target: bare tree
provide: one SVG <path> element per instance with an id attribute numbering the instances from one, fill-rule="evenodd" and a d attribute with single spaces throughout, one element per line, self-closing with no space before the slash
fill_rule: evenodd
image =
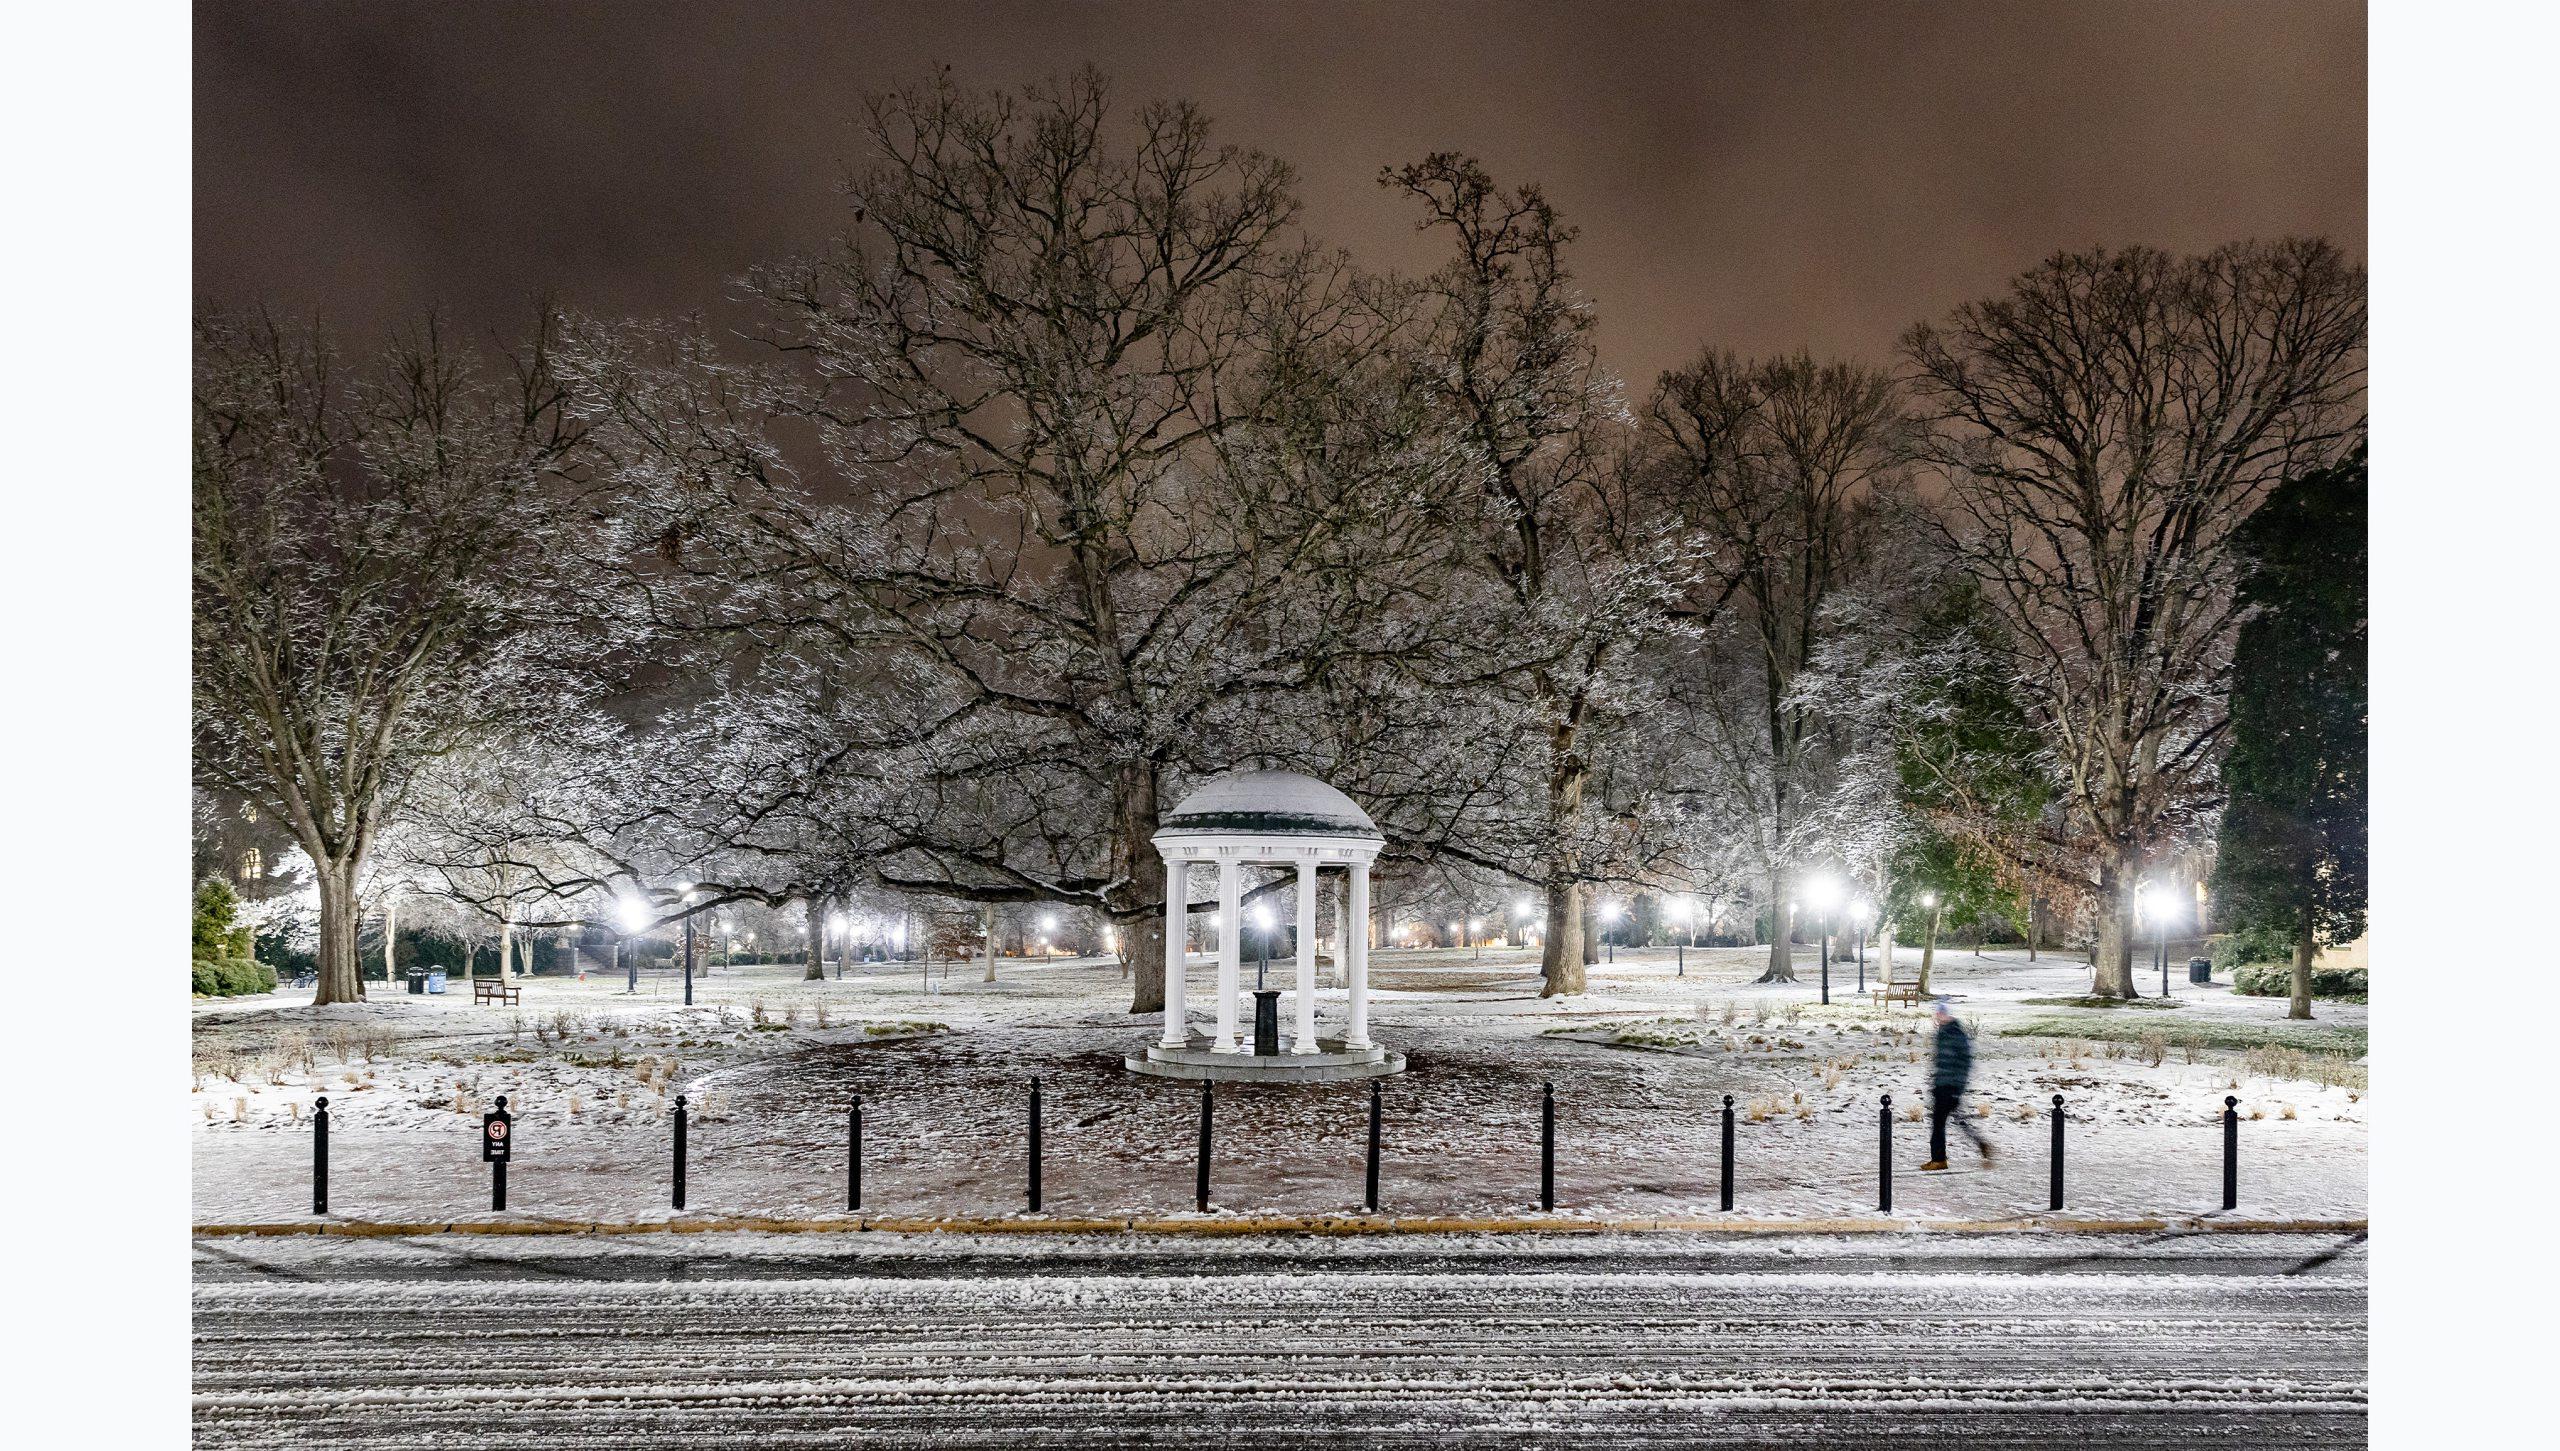
<path id="1" fill-rule="evenodd" d="M 1812 841 L 1815 816 L 1807 808 L 1824 767 L 1818 698 L 1796 688 L 1824 640 L 1825 606 L 1855 563 L 1857 504 L 1904 463 L 1905 427 L 1896 387 L 1887 373 L 1852 364 L 1820 364 L 1805 355 L 1753 362 L 1711 350 L 1662 378 L 1644 414 L 1647 439 L 1675 506 L 1705 537 L 1709 548 L 1702 611 L 1714 618 L 1704 657 L 1716 680 L 1698 702 L 1713 738 L 1715 768 L 1727 773 L 1726 799 L 1741 806 L 1764 873 L 1773 931 L 1763 982 L 1792 981 L 1793 877 Z"/>
<path id="2" fill-rule="evenodd" d="M 373 367 L 345 372 L 326 339 L 257 317 L 209 312 L 195 326 L 193 600 L 195 734 L 199 777 L 240 794 L 283 821 L 314 864 L 320 903 L 318 1003 L 357 1000 L 363 992 L 356 956 L 359 886 L 366 862 L 415 764 L 554 705 L 576 684 L 570 672 L 595 635 L 565 629 L 560 597 L 577 493 L 571 470 L 579 435 L 560 407 L 544 335 L 494 375 L 448 341 L 432 320 L 394 340 Z"/>
<path id="3" fill-rule="evenodd" d="M 822 674 L 872 683 L 862 707 L 800 716 L 793 818 L 853 823 L 837 857 L 886 889 L 979 902 L 1051 901 L 1105 914 L 1133 975 L 1133 1011 L 1162 1007 L 1161 872 L 1150 840 L 1177 781 L 1288 747 L 1290 720 L 1273 712 L 1324 668 L 1294 591 L 1332 565 L 1392 568 L 1360 554 L 1348 510 L 1385 458 L 1341 447 L 1345 431 L 1292 432 L 1297 400 L 1338 396 L 1340 377 L 1394 333 L 1393 296 L 1290 237 L 1297 209 L 1285 166 L 1259 152 L 1213 143 L 1205 117 L 1176 102 L 1115 114 L 1105 82 L 1090 71 L 1016 95 L 966 92 L 945 81 L 872 99 L 866 129 L 875 160 L 852 179 L 850 230 L 825 254 L 757 270 L 747 287 L 766 308 L 771 365 L 732 363 L 699 335 L 664 328 L 588 329 L 576 352 L 581 393 L 627 484 L 649 497 L 662 550 L 650 608 L 695 630 L 748 637 L 767 655 L 799 655 Z M 824 477 L 804 481 L 777 438 L 813 436 Z"/>
<path id="4" fill-rule="evenodd" d="M 2007 295 L 1959 306 L 1944 326 L 1916 326 L 1903 343 L 1928 420 L 1925 454 L 1943 479 L 1957 557 L 1978 578 L 2003 625 L 2018 692 L 2050 744 L 2094 868 L 2097 993 L 2133 996 L 2127 900 L 2149 862 L 2217 804 L 2216 766 L 2228 719 L 2229 663 L 2236 623 L 2230 536 L 2274 482 L 2337 458 L 2360 421 L 2365 325 L 2364 274 L 2324 240 L 2235 243 L 2199 257 L 2176 257 L 2145 248 L 2056 255 L 2014 281 Z"/>

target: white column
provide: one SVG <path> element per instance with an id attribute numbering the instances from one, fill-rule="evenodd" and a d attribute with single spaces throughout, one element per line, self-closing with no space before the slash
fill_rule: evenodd
<path id="1" fill-rule="evenodd" d="M 1345 955 L 1349 936 L 1347 877 L 1336 893 L 1334 900 L 1334 954 L 1336 958 L 1336 975 L 1339 982 L 1347 984 L 1347 959 Z"/>
<path id="2" fill-rule="evenodd" d="M 1344 1039 L 1344 1048 L 1354 1050 L 1372 1047 L 1368 1031 L 1368 993 L 1369 863 L 1355 860 L 1350 869 L 1349 932 L 1346 947 L 1349 1017 Z"/>
<path id="3" fill-rule="evenodd" d="M 1228 856 L 1218 860 L 1218 999 L 1214 1051 L 1229 1053 L 1239 1052 L 1237 1038 L 1239 985 L 1240 885 L 1237 861 Z"/>
<path id="4" fill-rule="evenodd" d="M 1296 877 L 1297 995 L 1293 1048 L 1298 1053 L 1316 1052 L 1317 1035 L 1315 1019 L 1316 971 L 1316 910 L 1317 864 L 1312 856 L 1299 858 Z"/>
<path id="5" fill-rule="evenodd" d="M 1188 858 L 1169 855 L 1166 860 L 1164 1024 L 1161 1042 L 1165 1048 L 1180 1048 L 1187 1043 L 1187 1016 L 1185 1000 Z"/>

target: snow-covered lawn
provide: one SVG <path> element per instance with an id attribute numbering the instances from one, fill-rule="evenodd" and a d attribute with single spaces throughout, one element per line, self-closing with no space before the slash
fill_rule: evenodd
<path id="1" fill-rule="evenodd" d="M 866 1213 L 998 1215 L 1022 1210 L 1027 1082 L 1043 1081 L 1046 1212 L 1063 1216 L 1191 1212 L 1199 1090 L 1120 1066 L 1160 1025 L 1126 1013 L 1128 986 L 1112 960 L 1002 961 L 996 983 L 906 963 L 803 983 L 798 966 L 740 967 L 701 977 L 690 1009 L 673 974 L 651 975 L 629 996 L 620 977 L 530 981 L 521 1007 L 473 1006 L 468 988 L 314 1010 L 303 992 L 197 1004 L 193 1091 L 195 1219 L 225 1223 L 309 1218 L 310 1104 L 325 1093 L 332 1107 L 332 1210 L 349 1218 L 488 1218 L 488 1176 L 476 1153 L 479 1115 L 502 1093 L 517 1119 L 510 1217 L 636 1219 L 666 1216 L 671 1097 L 690 1096 L 689 1214 L 812 1215 L 842 1212 L 847 1106 L 864 1102 Z M 1375 1033 L 1411 1055 L 1408 1073 L 1385 1081 L 1384 1209 L 1402 1214 L 1508 1213 L 1535 1205 L 1540 1083 L 1557 1087 L 1559 1210 L 1598 1215 L 1713 1214 L 1721 1096 L 1738 1108 L 1737 1217 L 1874 1213 L 1879 1094 L 1894 1095 L 1897 1215 L 1999 1219 L 2043 1210 L 2051 1095 L 2068 1096 L 2070 1212 L 2094 1216 L 2192 1214 L 2218 1207 L 2222 1097 L 2241 1098 L 2243 1215 L 2361 1218 L 2366 1202 L 2363 1006 L 2319 1003 L 2314 1053 L 2220 1046 L 2287 1034 L 2283 1003 L 2175 981 L 2174 1008 L 2073 1006 L 2089 979 L 2080 961 L 1941 952 L 1935 982 L 1976 1030 L 1975 1120 L 2001 1151 L 1986 1167 L 1956 1138 L 1955 1170 L 1923 1175 L 1929 1024 L 1926 1010 L 1875 1007 L 1854 994 L 1855 966 L 1834 962 L 1832 1005 L 1819 1006 L 1809 949 L 1795 985 L 1753 985 L 1763 949 L 1689 951 L 1683 976 L 1666 948 L 1595 965 L 1587 995 L 1541 1001 L 1527 954 L 1381 951 L 1373 960 Z M 1367 1086 L 1223 1087 L 1217 1098 L 1214 1203 L 1222 1212 L 1335 1212 L 1359 1207 Z M 1323 989 L 1328 1032 L 1344 1010 L 1340 988 Z M 1194 959 L 1194 1010 L 1210 969 Z"/>

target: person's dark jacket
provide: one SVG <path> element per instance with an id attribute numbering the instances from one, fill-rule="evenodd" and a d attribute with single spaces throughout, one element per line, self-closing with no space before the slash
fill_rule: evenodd
<path id="1" fill-rule="evenodd" d="M 1952 1018 L 1936 1028 L 1933 1085 L 1940 1089 L 1962 1090 L 1969 1080 L 1972 1052 L 1969 1037 L 1958 1021 Z"/>

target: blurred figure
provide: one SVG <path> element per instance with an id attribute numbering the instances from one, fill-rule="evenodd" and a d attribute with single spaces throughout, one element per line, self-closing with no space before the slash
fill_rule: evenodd
<path id="1" fill-rule="evenodd" d="M 1992 1146 L 1959 1111 L 1961 1098 L 1969 1080 L 1972 1058 L 1970 1037 L 1951 1012 L 1947 998 L 1934 1000 L 1935 1048 L 1932 1091 L 1930 1159 L 1921 1167 L 1926 1171 L 1947 1169 L 1947 1123 L 1951 1117 L 1977 1148 L 1985 1164 L 1993 1158 Z"/>

